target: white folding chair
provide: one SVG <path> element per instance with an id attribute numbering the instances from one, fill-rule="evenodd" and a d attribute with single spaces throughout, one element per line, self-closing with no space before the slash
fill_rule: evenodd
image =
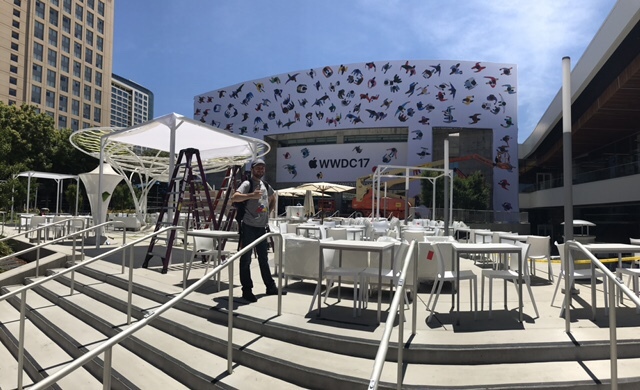
<path id="1" fill-rule="evenodd" d="M 575 280 L 583 280 L 587 279 L 591 281 L 592 275 L 591 267 L 584 269 L 576 269 L 572 260 L 569 264 L 570 269 L 568 273 L 570 280 L 570 284 L 572 287 Z M 564 248 L 565 244 L 560 244 L 556 241 L 555 244 L 558 249 L 561 262 L 561 269 L 557 279 L 557 283 L 552 297 L 551 306 L 553 306 L 555 298 L 562 280 L 566 277 L 566 275 L 564 264 L 565 263 L 564 256 Z M 601 278 L 603 283 L 605 312 L 605 315 L 608 315 L 608 301 L 607 288 L 608 286 L 607 279 L 603 273 L 599 270 L 595 269 L 595 278 Z M 564 299 L 561 308 L 561 316 L 565 308 Z"/>
<path id="2" fill-rule="evenodd" d="M 536 273 L 536 268 L 535 264 L 536 260 L 546 260 L 548 267 L 548 280 L 553 282 L 553 274 L 551 261 L 550 256 L 550 236 L 528 236 L 526 241 L 530 246 L 529 250 L 528 257 L 530 261 L 530 270 L 533 275 L 537 274 Z"/>
<path id="3" fill-rule="evenodd" d="M 482 270 L 481 294 L 481 310 L 483 310 L 484 304 L 484 292 L 485 278 L 487 278 L 489 283 L 489 316 L 491 319 L 492 311 L 492 303 L 493 279 L 499 279 L 504 281 L 504 307 L 507 311 L 507 289 L 506 285 L 507 281 L 512 281 L 519 297 L 518 278 L 518 271 L 519 265 L 517 256 L 511 255 L 508 261 L 509 265 L 507 269 L 486 269 Z M 529 244 L 523 243 L 518 241 L 514 244 L 521 247 L 522 266 L 522 277 L 525 283 L 537 317 L 539 317 L 539 314 L 532 291 L 530 281 L 530 276 L 527 259 L 527 254 L 530 248 Z"/>
<path id="4" fill-rule="evenodd" d="M 456 280 L 456 272 L 446 270 L 445 264 L 445 260 L 451 260 L 451 244 L 442 242 L 433 244 L 438 269 L 435 281 L 430 294 L 429 300 L 427 304 L 427 309 L 430 313 L 427 322 L 431 319 L 435 312 L 436 305 L 441 292 L 442 286 L 445 282 L 451 282 L 455 284 Z M 469 280 L 470 284 L 470 304 L 475 296 L 474 306 L 473 307 L 475 317 L 477 310 L 477 276 L 470 270 L 460 270 L 459 275 L 459 279 L 456 293 L 460 293 L 460 289 L 459 282 L 465 280 Z M 432 307 L 431 302 L 434 297 L 434 292 L 436 292 Z"/>

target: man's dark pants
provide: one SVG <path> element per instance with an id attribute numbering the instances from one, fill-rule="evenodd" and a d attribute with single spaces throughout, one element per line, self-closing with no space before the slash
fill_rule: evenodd
<path id="1" fill-rule="evenodd" d="M 259 265 L 262 278 L 267 290 L 275 288 L 275 283 L 271 275 L 271 270 L 268 261 L 268 243 L 266 239 L 255 246 L 255 251 L 257 252 Z M 243 291 L 251 291 L 253 287 L 250 270 L 251 258 L 253 251 L 252 249 L 240 257 L 240 279 Z M 255 227 L 244 224 L 242 224 L 241 240 L 243 247 L 253 242 L 266 233 L 265 227 Z"/>

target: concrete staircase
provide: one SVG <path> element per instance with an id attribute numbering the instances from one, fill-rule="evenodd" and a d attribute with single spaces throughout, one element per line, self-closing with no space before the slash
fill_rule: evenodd
<path id="1" fill-rule="evenodd" d="M 234 354 L 234 374 L 227 374 L 227 286 L 223 286 L 223 291 L 217 295 L 194 293 L 192 299 L 186 300 L 114 348 L 112 389 L 147 389 L 262 388 L 367 389 L 379 340 L 378 332 L 364 332 L 336 322 L 333 333 L 319 330 L 312 318 L 286 313 L 276 317 L 276 311 L 253 304 L 235 312 L 233 336 Z M 481 333 L 474 344 L 440 344 L 425 342 L 421 333 L 412 338 L 404 352 L 403 388 L 477 388 L 596 389 L 609 387 L 609 340 L 574 341 L 540 341 L 541 336 L 521 331 L 518 338 L 499 343 L 485 342 Z M 99 261 L 75 274 L 74 293 L 70 295 L 70 279 L 66 276 L 38 287 L 27 295 L 25 386 L 37 382 L 126 328 L 127 281 L 117 265 Z M 150 269 L 135 269 L 132 318 L 140 319 L 182 290 L 179 280 Z M 19 297 L 0 303 L 0 389 L 16 388 Z M 618 371 L 621 390 L 640 388 L 640 339 L 620 342 Z M 102 388 L 102 359 L 98 358 L 59 382 L 56 388 L 79 389 Z M 379 388 L 395 388 L 397 345 L 397 334 L 393 339 Z M 285 299 L 295 301 L 297 293 L 291 289 Z M 307 306 L 309 296 L 302 294 L 299 299 Z M 11 286 L 1 289 L 5 293 L 19 286 Z"/>

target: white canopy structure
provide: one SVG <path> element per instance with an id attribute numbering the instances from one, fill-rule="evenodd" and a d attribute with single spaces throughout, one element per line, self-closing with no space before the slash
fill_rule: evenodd
<path id="1" fill-rule="evenodd" d="M 38 178 L 54 180 L 57 184 L 56 199 L 56 204 L 55 211 L 57 215 L 59 213 L 60 199 L 60 194 L 62 191 L 63 180 L 68 179 L 75 179 L 77 186 L 76 196 L 75 215 L 77 215 L 78 209 L 78 202 L 79 188 L 78 183 L 80 177 L 73 175 L 34 171 L 24 171 L 13 176 L 16 177 L 28 177 L 27 191 L 26 210 L 29 210 L 31 184 L 31 178 Z M 12 203 L 11 217 L 13 218 L 13 198 Z"/>
<path id="2" fill-rule="evenodd" d="M 126 128 L 96 128 L 80 130 L 70 135 L 70 141 L 75 147 L 92 156 L 108 163 L 118 172 L 124 175 L 132 194 L 134 193 L 129 175 L 139 174 L 144 189 L 139 199 L 145 199 L 149 189 L 157 181 L 167 181 L 174 168 L 176 157 L 180 150 L 194 148 L 199 150 L 204 169 L 208 173 L 222 171 L 232 165 L 242 165 L 253 159 L 265 156 L 270 149 L 267 143 L 259 139 L 238 135 L 177 114 L 171 113 L 141 124 Z M 134 196 L 137 212 L 141 213 L 140 201 Z"/>
<path id="3" fill-rule="evenodd" d="M 125 178 L 114 170 L 109 164 L 104 164 L 103 169 L 103 187 L 101 193 L 98 190 L 100 174 L 99 170 L 99 166 L 90 172 L 80 174 L 79 176 L 83 183 L 88 197 L 95 225 L 96 224 L 107 219 L 106 218 L 107 208 L 114 190 L 118 183 Z M 98 209 L 100 209 L 102 214 L 98 216 Z M 103 205 L 99 208 L 99 203 Z"/>

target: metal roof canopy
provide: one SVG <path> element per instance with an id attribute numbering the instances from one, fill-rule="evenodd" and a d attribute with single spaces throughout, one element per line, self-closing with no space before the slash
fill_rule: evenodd
<path id="1" fill-rule="evenodd" d="M 79 176 L 75 175 L 33 171 L 24 171 L 13 176 L 15 177 L 28 177 L 27 196 L 27 213 L 29 209 L 30 194 L 31 178 L 38 178 L 54 180 L 57 184 L 56 199 L 56 215 L 59 211 L 59 199 L 63 180 L 68 179 L 76 179 L 76 202 L 74 215 L 77 215 L 78 209 L 79 187 Z M 11 216 L 13 219 L 13 197 L 12 200 L 12 205 Z"/>

